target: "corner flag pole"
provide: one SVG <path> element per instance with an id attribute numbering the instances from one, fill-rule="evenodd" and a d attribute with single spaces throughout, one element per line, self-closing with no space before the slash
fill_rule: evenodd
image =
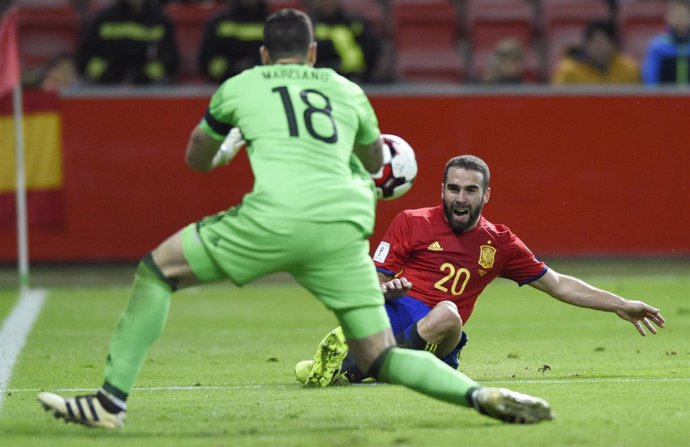
<path id="1" fill-rule="evenodd" d="M 18 257 L 19 285 L 22 293 L 28 291 L 29 285 L 28 252 L 28 234 L 24 150 L 24 131 L 22 93 L 18 49 L 17 26 L 17 10 L 12 0 L 6 1 L 0 0 L 0 58 L 2 62 L 0 66 L 0 96 L 13 91 L 13 106 L 15 126 L 16 160 L 15 170 L 16 176 L 16 203 L 17 225 Z"/>
<path id="2" fill-rule="evenodd" d="M 17 223 L 18 263 L 19 282 L 20 290 L 25 291 L 29 290 L 28 231 L 27 206 L 25 174 L 23 116 L 22 89 L 21 82 L 18 82 L 13 89 L 13 107 L 15 122 L 16 150 L 16 201 Z"/>

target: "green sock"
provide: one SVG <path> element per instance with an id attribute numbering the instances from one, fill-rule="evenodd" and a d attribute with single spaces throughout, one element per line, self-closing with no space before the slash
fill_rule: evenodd
<path id="1" fill-rule="evenodd" d="M 130 392 L 141 369 L 147 353 L 150 348 L 163 331 L 168 315 L 173 288 L 164 278 L 151 259 L 147 256 L 138 266 L 135 276 L 131 297 L 127 308 L 121 316 L 110 342 L 109 351 L 105 373 L 105 383 L 115 388 L 126 395 Z"/>
<path id="2" fill-rule="evenodd" d="M 451 368 L 429 352 L 399 348 L 391 348 L 384 355 L 383 362 L 378 372 L 378 381 L 401 385 L 436 399 L 466 407 L 471 407 L 468 394 L 479 386 L 476 382 L 458 371 Z"/>

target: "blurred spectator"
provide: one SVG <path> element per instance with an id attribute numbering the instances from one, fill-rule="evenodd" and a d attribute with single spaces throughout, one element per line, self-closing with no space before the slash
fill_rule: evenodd
<path id="1" fill-rule="evenodd" d="M 69 0 L 78 16 L 81 23 L 84 24 L 88 22 L 89 16 L 92 0 Z"/>
<path id="2" fill-rule="evenodd" d="M 666 20 L 668 27 L 667 31 L 653 38 L 650 42 L 643 64 L 642 76 L 645 84 L 682 84 L 686 85 L 690 83 L 690 0 L 670 0 L 667 7 Z"/>
<path id="3" fill-rule="evenodd" d="M 635 84 L 640 83 L 640 71 L 636 62 L 630 57 L 620 52 L 618 44 L 617 32 L 613 23 L 605 20 L 593 20 L 588 23 L 585 30 L 582 46 L 568 49 L 566 54 L 557 66 L 553 76 L 552 83 L 556 85 L 613 84 Z"/>
<path id="4" fill-rule="evenodd" d="M 0 0 L 0 16 L 1 18 L 8 9 L 14 4 L 14 0 Z"/>
<path id="5" fill-rule="evenodd" d="M 502 40 L 497 43 L 492 53 L 488 58 L 485 71 L 482 78 L 483 82 L 489 84 L 518 84 L 524 82 L 525 70 L 525 51 L 519 40 L 512 38 L 508 38 Z"/>
<path id="6" fill-rule="evenodd" d="M 246 69 L 261 63 L 259 49 L 263 42 L 263 23 L 270 13 L 267 4 L 264 0 L 228 0 L 228 8 L 211 19 L 205 26 L 199 57 L 199 69 L 202 74 L 212 81 L 220 82 Z"/>
<path id="7" fill-rule="evenodd" d="M 73 55 L 69 53 L 60 53 L 51 60 L 40 77 L 39 86 L 42 90 L 53 91 L 58 91 L 76 86 L 78 82 L 78 76 L 76 68 L 76 63 Z"/>
<path id="8" fill-rule="evenodd" d="M 620 3 L 628 1 L 638 1 L 636 0 L 603 0 L 603 1 L 607 6 L 609 9 L 609 19 L 613 21 L 618 17 L 618 13 L 620 5 Z"/>
<path id="9" fill-rule="evenodd" d="M 345 12 L 339 0 L 313 0 L 312 15 L 315 37 L 318 43 L 317 52 L 317 67 L 329 67 L 341 74 L 357 82 L 369 82 L 375 80 L 373 75 L 380 52 L 380 40 L 371 30 L 369 24 L 362 18 L 351 16 Z"/>
<path id="10" fill-rule="evenodd" d="M 82 33 L 77 56 L 77 67 L 79 72 L 87 82 L 102 84 L 130 83 L 135 84 L 152 84 L 168 82 L 174 78 L 178 63 L 178 53 L 173 23 L 155 0 L 115 0 L 112 4 L 103 9 L 88 23 L 86 31 Z"/>

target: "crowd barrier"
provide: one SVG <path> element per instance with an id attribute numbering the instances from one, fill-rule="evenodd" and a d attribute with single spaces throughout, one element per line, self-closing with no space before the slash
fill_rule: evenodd
<path id="1" fill-rule="evenodd" d="M 454 155 L 472 153 L 486 159 L 492 171 L 490 202 L 484 207 L 484 215 L 493 222 L 507 224 L 540 257 L 569 256 L 690 256 L 690 162 L 688 117 L 690 93 L 638 90 L 557 90 L 495 91 L 454 89 L 450 91 L 386 89 L 369 91 L 383 132 L 403 136 L 416 150 L 420 171 L 412 190 L 400 199 L 380 203 L 375 233 L 370 241 L 373 250 L 396 213 L 405 208 L 439 205 L 444 162 Z M 226 167 L 211 173 L 194 173 L 184 165 L 184 151 L 189 133 L 206 111 L 208 91 L 131 92 L 117 90 L 113 92 L 84 92 L 62 96 L 59 107 L 62 126 L 62 150 L 61 225 L 33 227 L 30 232 L 30 259 L 41 261 L 91 261 L 136 260 L 183 225 L 238 203 L 253 181 L 245 154 Z M 0 229 L 0 262 L 17 258 L 15 230 Z"/>

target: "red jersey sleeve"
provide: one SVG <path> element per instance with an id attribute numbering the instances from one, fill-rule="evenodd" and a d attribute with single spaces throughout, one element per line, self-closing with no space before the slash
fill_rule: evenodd
<path id="1" fill-rule="evenodd" d="M 500 276 L 515 281 L 521 286 L 538 279 L 546 273 L 547 269 L 546 265 L 542 262 L 538 260 L 525 244 L 513 233 L 509 232 L 510 237 L 509 242 L 510 252 Z"/>
<path id="2" fill-rule="evenodd" d="M 382 240 L 374 253 L 373 259 L 377 270 L 388 275 L 396 275 L 402 270 L 411 253 L 411 228 L 405 212 L 400 212 L 394 219 L 389 226 Z"/>

